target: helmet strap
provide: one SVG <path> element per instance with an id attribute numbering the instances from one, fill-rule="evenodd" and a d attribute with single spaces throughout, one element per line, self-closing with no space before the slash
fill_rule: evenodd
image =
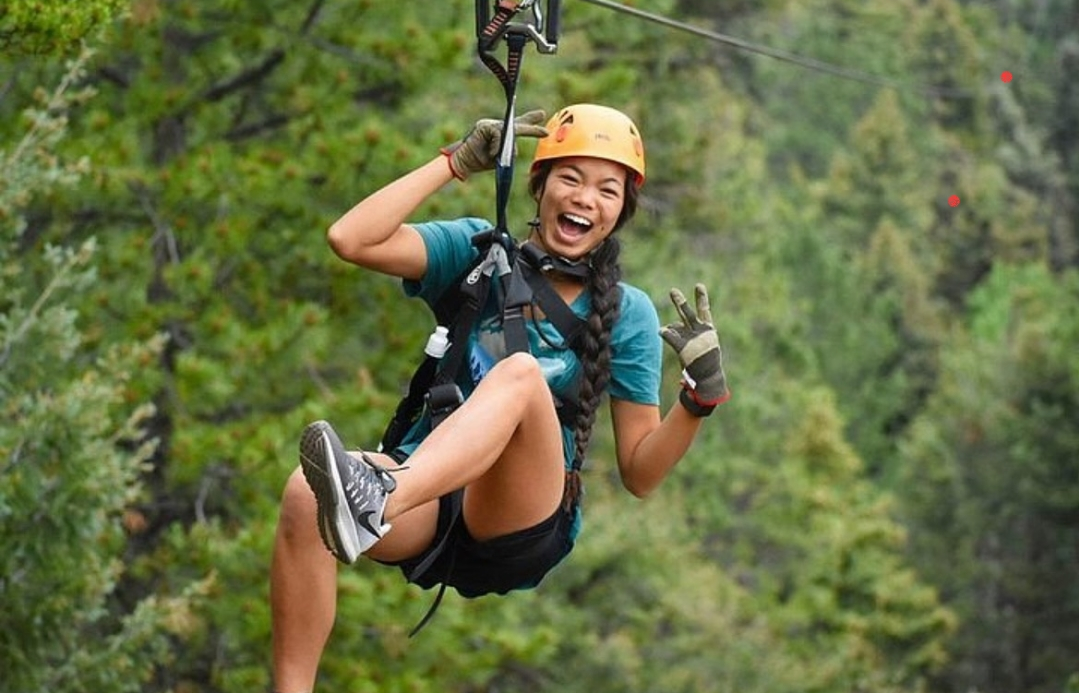
<path id="1" fill-rule="evenodd" d="M 544 249 L 539 269 L 545 272 L 551 270 L 581 279 L 587 280 L 593 270 L 592 259 L 595 248 L 578 260 L 573 260 L 560 256 L 550 254 Z M 535 230 L 540 227 L 540 221 L 538 215 L 528 222 L 528 226 Z M 606 239 L 601 243 L 607 243 Z"/>

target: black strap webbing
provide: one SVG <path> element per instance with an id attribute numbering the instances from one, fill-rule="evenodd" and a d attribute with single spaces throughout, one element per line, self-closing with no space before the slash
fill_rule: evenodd
<path id="1" fill-rule="evenodd" d="M 450 494 L 447 501 L 450 505 L 450 517 L 447 528 L 438 544 L 430 551 L 425 559 L 408 573 L 407 578 L 411 583 L 427 571 L 447 548 L 451 553 L 446 571 L 447 575 L 452 572 L 456 556 L 455 546 L 448 545 L 448 540 L 453 534 L 454 528 L 462 513 L 462 491 L 457 491 Z M 410 638 L 419 633 L 435 614 L 443 598 L 447 586 L 444 580 L 440 585 L 436 597 L 426 613 L 417 624 L 409 633 Z"/>
<path id="2" fill-rule="evenodd" d="M 565 346 L 577 351 L 586 326 L 586 322 L 575 314 L 570 306 L 566 304 L 548 281 L 535 269 L 527 263 L 520 263 L 521 273 L 530 288 L 536 304 L 561 335 Z"/>
<path id="3" fill-rule="evenodd" d="M 552 260 L 530 243 L 512 250 L 515 257 L 510 268 L 505 248 L 498 246 L 493 231 L 477 235 L 476 243 L 481 249 L 479 258 L 446 293 L 434 308 L 440 324 L 450 327 L 450 347 L 440 360 L 429 356 L 425 357 L 411 379 L 407 393 L 400 403 L 383 436 L 381 449 L 388 451 L 397 446 L 418 418 L 425 404 L 437 407 L 443 419 L 459 402 L 453 397 L 457 378 L 465 362 L 471 333 L 488 300 L 493 275 L 498 272 L 503 288 L 503 327 L 507 353 L 529 350 L 523 312 L 528 306 L 537 305 L 562 337 L 564 345 L 578 353 L 585 324 L 560 297 L 542 273 L 556 266 Z M 570 425 L 577 411 L 576 400 L 565 398 L 558 401 L 558 416 L 563 423 Z M 582 275 L 587 272 L 587 266 L 566 267 Z"/>
<path id="4" fill-rule="evenodd" d="M 505 343 L 506 353 L 510 354 L 528 351 L 529 346 L 524 321 L 525 310 L 532 304 L 532 290 L 520 270 L 521 264 L 519 261 L 514 263 L 513 269 L 504 283 L 505 288 L 504 303 L 502 311 L 502 326 Z"/>
<path id="5" fill-rule="evenodd" d="M 474 268 L 459 285 L 458 292 L 461 302 L 456 316 L 450 325 L 450 347 L 442 359 L 441 366 L 435 378 L 436 384 L 449 384 L 454 383 L 464 361 L 468 346 L 469 336 L 485 305 L 488 298 L 491 276 L 482 270 L 487 259 L 482 259 L 479 265 Z"/>
<path id="6" fill-rule="evenodd" d="M 430 386 L 434 379 L 440 359 L 425 354 L 424 359 L 414 373 L 410 381 L 408 391 L 399 403 L 392 418 L 384 432 L 379 447 L 379 452 L 388 452 L 397 447 L 403 439 L 405 435 L 415 422 L 422 410 Z"/>

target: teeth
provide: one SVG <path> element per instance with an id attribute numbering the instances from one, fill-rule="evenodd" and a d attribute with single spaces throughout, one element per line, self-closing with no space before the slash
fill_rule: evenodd
<path id="1" fill-rule="evenodd" d="M 577 224 L 588 227 L 592 225 L 589 220 L 579 216 L 567 213 L 563 215 L 569 220 Z"/>

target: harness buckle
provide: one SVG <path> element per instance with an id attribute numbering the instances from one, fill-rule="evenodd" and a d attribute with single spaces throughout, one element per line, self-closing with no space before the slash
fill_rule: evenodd
<path id="1" fill-rule="evenodd" d="M 426 397 L 428 410 L 430 415 L 432 429 L 440 424 L 464 402 L 464 397 L 459 387 L 453 382 L 432 386 Z"/>

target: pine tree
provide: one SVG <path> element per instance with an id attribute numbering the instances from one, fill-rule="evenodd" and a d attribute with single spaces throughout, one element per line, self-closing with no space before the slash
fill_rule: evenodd
<path id="1" fill-rule="evenodd" d="M 88 166 L 87 161 L 62 162 L 55 149 L 66 131 L 67 112 L 90 95 L 77 87 L 89 53 L 83 53 L 69 68 L 53 92 L 39 92 L 39 102 L 26 109 L 24 136 L 0 150 L 0 307 L 0 604 L 0 665 L 6 691 L 138 691 L 168 657 L 169 636 L 187 630 L 189 594 L 115 604 L 115 588 L 123 573 L 127 530 L 138 529 L 139 517 L 129 511 L 140 490 L 139 473 L 153 446 L 139 430 L 151 410 L 131 397 L 130 380 L 157 356 L 160 340 L 88 346 L 84 317 L 72 307 L 75 297 L 96 282 L 94 239 L 73 247 L 41 244 L 24 211 L 34 199 L 75 183 Z"/>

